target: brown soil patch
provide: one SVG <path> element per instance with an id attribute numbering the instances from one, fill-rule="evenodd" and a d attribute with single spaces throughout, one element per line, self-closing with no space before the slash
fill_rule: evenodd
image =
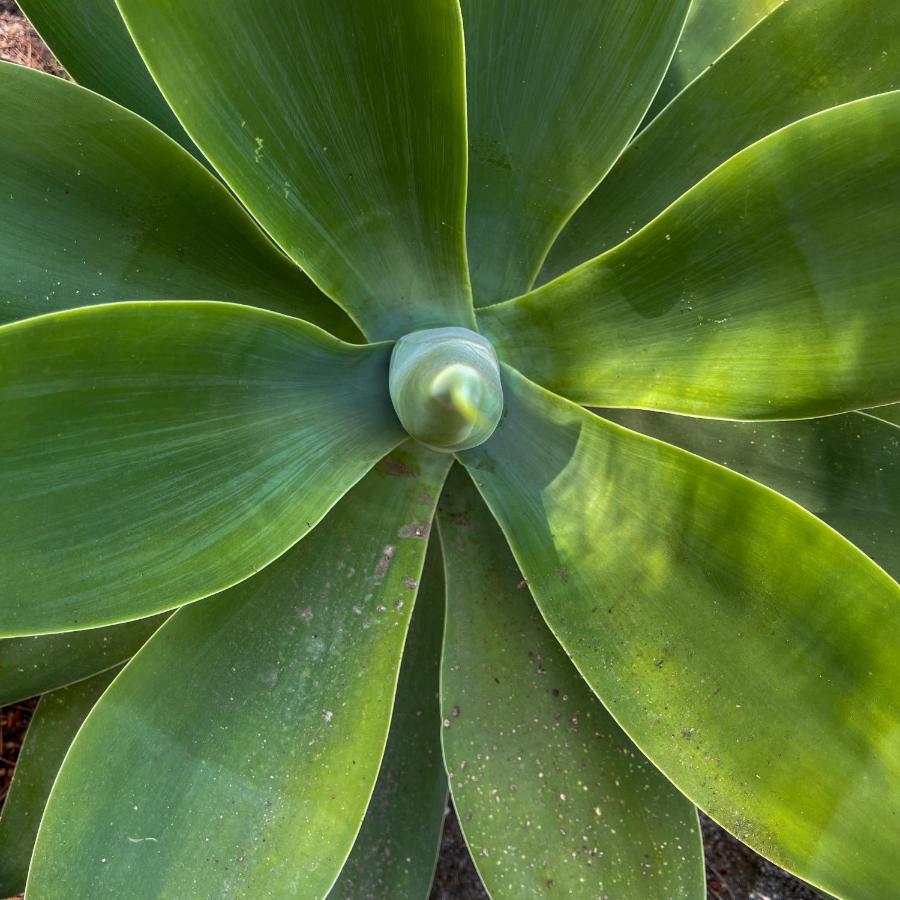
<path id="1" fill-rule="evenodd" d="M 65 77 L 64 71 L 27 21 L 21 15 L 12 11 L 16 4 L 0 4 L 0 59 Z"/>

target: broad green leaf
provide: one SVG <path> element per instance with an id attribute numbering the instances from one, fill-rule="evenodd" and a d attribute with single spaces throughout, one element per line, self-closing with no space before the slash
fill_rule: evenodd
<path id="1" fill-rule="evenodd" d="M 80 84 L 107 97 L 147 119 L 200 158 L 196 148 L 169 107 L 143 63 L 123 21 L 114 0 L 79 0 L 75 3 L 58 0 L 22 0 L 19 4 L 35 28 L 71 76 Z"/>
<path id="2" fill-rule="evenodd" d="M 549 248 L 565 222 L 608 171 L 640 123 L 670 61 L 689 6 L 688 0 L 608 0 L 599 4 L 575 0 L 462 0 L 466 45 L 469 134 L 469 190 L 467 214 L 467 242 L 476 305 L 487 305 L 528 291 Z"/>
<path id="3" fill-rule="evenodd" d="M 119 7 L 152 74 L 193 139 L 238 196 L 285 252 L 305 269 L 326 294 L 341 302 L 371 339 L 397 338 L 408 331 L 446 325 L 473 326 L 464 237 L 466 170 L 465 74 L 460 10 L 456 0 L 343 0 L 338 13 L 333 0 L 271 0 L 252 9 L 237 0 L 154 0 L 119 0 Z"/>
<path id="4" fill-rule="evenodd" d="M 818 419 L 787 422 L 747 423 L 699 419 L 638 410 L 597 410 L 601 415 L 621 425 L 675 445 L 730 468 L 787 496 L 843 534 L 897 580 L 900 576 L 900 432 L 896 427 L 855 413 Z"/>
<path id="5" fill-rule="evenodd" d="M 684 88 L 712 64 L 759 21 L 785 1 L 783 0 L 693 0 L 687 19 L 674 56 L 648 114 L 648 120 L 656 114 Z M 784 58 L 784 70 L 795 64 L 795 57 Z M 780 75 L 783 69 L 777 65 L 769 75 Z M 821 0 L 817 0 L 819 7 L 823 5 Z"/>
<path id="6" fill-rule="evenodd" d="M 446 812 L 448 788 L 440 744 L 440 711 L 438 695 L 444 616 L 444 579 L 439 542 L 432 537 L 404 652 L 390 732 L 378 778 L 360 832 L 339 878 L 328 896 L 331 900 L 425 900 L 429 895 Z"/>
<path id="7" fill-rule="evenodd" d="M 422 567 L 433 508 L 449 463 L 447 458 L 409 445 L 376 469 L 307 538 L 258 575 L 217 598 L 179 610 L 131 661 L 86 721 L 62 767 L 41 826 L 29 880 L 29 897 L 144 898 L 320 898 L 326 896 L 353 844 L 377 776 L 387 736 L 402 649 Z"/>
<path id="8" fill-rule="evenodd" d="M 24 889 L 36 836 L 48 797 L 64 757 L 77 731 L 88 713 L 114 676 L 115 672 L 104 672 L 78 684 L 47 694 L 40 700 L 29 726 L 16 766 L 14 776 L 0 814 L 0 896 L 7 897 L 21 893 Z"/>
<path id="9" fill-rule="evenodd" d="M 880 420 L 896 426 L 900 426 L 900 403 L 891 405 L 873 408 L 861 411 L 866 415 Z"/>
<path id="10" fill-rule="evenodd" d="M 892 0 L 873 0 L 866 14 L 861 14 L 856 0 L 792 0 L 781 5 L 709 69 L 636 138 L 601 185 L 571 219 L 551 251 L 539 280 L 544 283 L 623 241 L 644 226 L 708 174 L 745 147 L 795 121 L 833 106 L 900 87 L 900 5 Z M 699 64 L 706 52 L 701 46 L 706 37 L 716 43 L 723 32 L 707 18 L 739 28 L 781 0 L 704 0 L 697 8 L 695 26 L 686 28 L 687 55 Z"/>
<path id="11" fill-rule="evenodd" d="M 740 152 L 625 243 L 525 297 L 479 311 L 480 326 L 502 359 L 545 387 L 579 403 L 596 406 L 649 408 L 726 419 L 789 419 L 813 417 L 896 401 L 900 396 L 900 254 L 897 245 L 900 224 L 900 91 L 851 103 L 802 120 Z"/>
<path id="12" fill-rule="evenodd" d="M 63 688 L 123 663 L 137 651 L 165 620 L 165 614 L 107 627 L 80 631 L 0 640 L 0 706 Z"/>
<path id="13" fill-rule="evenodd" d="M 404 438 L 386 390 L 390 345 L 358 346 L 343 344 L 299 320 L 247 307 L 217 303 L 118 303 L 53 314 L 0 327 L 0 451 L 5 473 L 0 489 L 0 634 L 5 637 L 89 628 L 157 613 L 221 590 L 255 573 L 302 537 L 377 460 Z"/>
<path id="14" fill-rule="evenodd" d="M 788 499 L 741 476 L 674 447 L 616 426 L 535 386 L 511 370 L 506 370 L 507 415 L 489 442 L 464 454 L 464 462 L 502 527 L 543 614 L 575 664 L 628 734 L 686 795 L 752 847 L 830 893 L 862 900 L 884 900 L 895 888 L 895 872 L 885 864 L 900 844 L 900 665 L 900 587 L 848 541 Z"/>
<path id="15" fill-rule="evenodd" d="M 442 497 L 439 521 L 446 562 L 448 607 L 442 674 L 443 741 L 455 809 L 482 879 L 494 900 L 529 898 L 606 896 L 622 900 L 670 900 L 705 897 L 703 851 L 695 807 L 666 780 L 631 742 L 591 692 L 543 622 L 501 532 L 461 469 L 453 474 Z"/>
<path id="16" fill-rule="evenodd" d="M 0 150 L 0 324 L 57 310 L 121 300 L 223 300 L 270 308 L 304 318 L 345 339 L 357 340 L 358 331 L 337 306 L 326 299 L 301 271 L 276 250 L 225 188 L 178 146 L 139 117 L 82 88 L 18 66 L 0 62 L 0 107 L 4 112 Z"/>
<path id="17" fill-rule="evenodd" d="M 0 263 L 0 323 L 61 309 L 123 299 L 228 299 L 299 315 L 343 337 L 355 338 L 359 333 L 345 315 L 316 289 L 306 276 L 277 251 L 221 184 L 163 135 L 137 116 L 85 90 L 16 66 L 0 63 L 0 102 L 9 116 L 0 138 L 5 165 L 0 173 Z"/>

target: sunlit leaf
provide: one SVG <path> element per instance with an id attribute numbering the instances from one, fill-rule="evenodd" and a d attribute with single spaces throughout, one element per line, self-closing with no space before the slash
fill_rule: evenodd
<path id="1" fill-rule="evenodd" d="M 457 469 L 442 497 L 439 521 L 447 568 L 448 613 L 442 676 L 443 740 L 455 808 L 482 879 L 494 900 L 554 896 L 608 896 L 623 900 L 669 900 L 705 897 L 703 854 L 695 808 L 643 756 L 592 694 L 542 620 L 499 529 L 465 475 Z"/>
<path id="2" fill-rule="evenodd" d="M 900 5 L 892 0 L 873 0 L 866 15 L 861 15 L 856 0 L 792 0 L 781 5 L 697 80 L 628 147 L 611 173 L 572 218 L 551 251 L 540 278 L 542 284 L 610 248 L 636 232 L 719 165 L 750 144 L 799 119 L 840 104 L 900 87 Z M 777 0 L 705 0 L 695 7 L 695 27 L 686 29 L 687 54 L 692 59 L 706 37 L 715 42 L 721 32 L 717 26 L 706 27 L 707 16 L 726 26 L 740 27 Z"/>
<path id="3" fill-rule="evenodd" d="M 792 499 L 847 537 L 897 580 L 900 575 L 900 429 L 855 413 L 818 419 L 787 422 L 746 423 L 698 419 L 639 410 L 600 410 L 601 415 L 619 424 L 683 448 L 725 466 L 767 486 Z"/>
<path id="4" fill-rule="evenodd" d="M 830 414 L 895 401 L 900 397 L 900 257 L 897 251 L 900 211 L 900 91 L 841 106 L 800 121 L 743 151 L 713 173 L 627 242 L 527 296 L 479 311 L 480 324 L 502 359 L 542 385 L 570 399 L 594 406 L 629 406 L 732 419 L 788 419 Z"/>
<path id="5" fill-rule="evenodd" d="M 743 477 L 673 447 L 622 428 L 546 392 L 507 369 L 507 415 L 489 442 L 464 454 L 464 461 L 504 531 L 543 615 L 587 681 L 636 743 L 690 798 L 748 844 L 785 867 L 836 895 L 882 900 L 893 892 L 894 873 L 882 864 L 900 843 L 900 659 L 896 651 L 900 622 L 900 586 L 840 535 L 787 499 Z"/>

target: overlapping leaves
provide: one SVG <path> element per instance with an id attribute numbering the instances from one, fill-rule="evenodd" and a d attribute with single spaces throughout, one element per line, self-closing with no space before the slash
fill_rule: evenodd
<path id="1" fill-rule="evenodd" d="M 897 582 L 895 402 L 900 401 L 897 217 L 900 107 L 894 6 L 860 17 L 847 0 L 754 3 L 730 18 L 712 1 L 688 3 L 388 2 L 276 1 L 250 15 L 236 0 L 144 3 L 91 0 L 83 29 L 58 2 L 31 0 L 28 8 L 75 78 L 148 118 L 215 170 L 260 225 L 187 152 L 137 116 L 85 90 L 2 65 L 0 91 L 6 117 L 0 229 L 3 494 L 0 663 L 17 667 L 4 696 L 62 687 L 125 661 L 161 622 L 113 624 L 229 590 L 172 614 L 110 687 L 80 730 L 51 795 L 32 868 L 29 896 L 327 895 L 425 891 L 443 795 L 436 729 L 410 728 L 411 717 L 434 716 L 439 580 L 433 565 L 402 676 L 387 758 L 381 765 L 402 653 L 435 506 L 451 461 L 406 444 L 387 397 L 388 343 L 353 347 L 336 339 L 392 339 L 417 328 L 478 323 L 505 360 L 506 414 L 493 439 L 460 458 L 509 541 L 508 550 L 460 470 L 441 510 L 448 596 L 443 682 L 444 750 L 465 829 L 494 897 L 544 896 L 554 885 L 590 896 L 598 884 L 625 896 L 699 896 L 703 885 L 690 804 L 650 767 L 651 759 L 689 798 L 774 859 L 844 897 L 884 898 L 894 876 L 882 864 L 897 844 Z M 740 419 L 793 419 L 871 408 L 819 422 L 725 423 L 618 410 L 601 419 L 544 389 L 580 402 Z M 410 780 L 430 822 L 416 835 L 394 798 L 397 777 Z M 416 864 L 379 865 L 361 889 L 360 859 L 392 847 L 417 848 Z M 553 718 L 569 702 L 596 732 L 569 731 Z M 630 142 L 662 82 L 654 113 L 690 78 L 693 82 Z M 546 782 L 517 782 L 556 759 Z M 411 776 L 412 745 L 431 764 Z M 29 671 L 22 652 L 33 643 L 40 663 Z M 160 791 L 162 760 L 178 783 Z"/>

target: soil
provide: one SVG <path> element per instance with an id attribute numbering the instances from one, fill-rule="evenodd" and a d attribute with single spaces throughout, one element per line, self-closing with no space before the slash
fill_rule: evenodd
<path id="1" fill-rule="evenodd" d="M 706 817 L 701 815 L 706 855 L 708 900 L 818 900 L 822 895 L 759 856 Z M 467 849 L 452 807 L 446 820 L 435 880 L 429 900 L 486 900 L 488 895 L 481 883 Z M 19 11 L 15 2 L 0 0 L 0 58 L 65 77 L 64 71 Z M 0 806 L 5 796 L 22 739 L 34 706 L 33 700 L 0 709 Z"/>

